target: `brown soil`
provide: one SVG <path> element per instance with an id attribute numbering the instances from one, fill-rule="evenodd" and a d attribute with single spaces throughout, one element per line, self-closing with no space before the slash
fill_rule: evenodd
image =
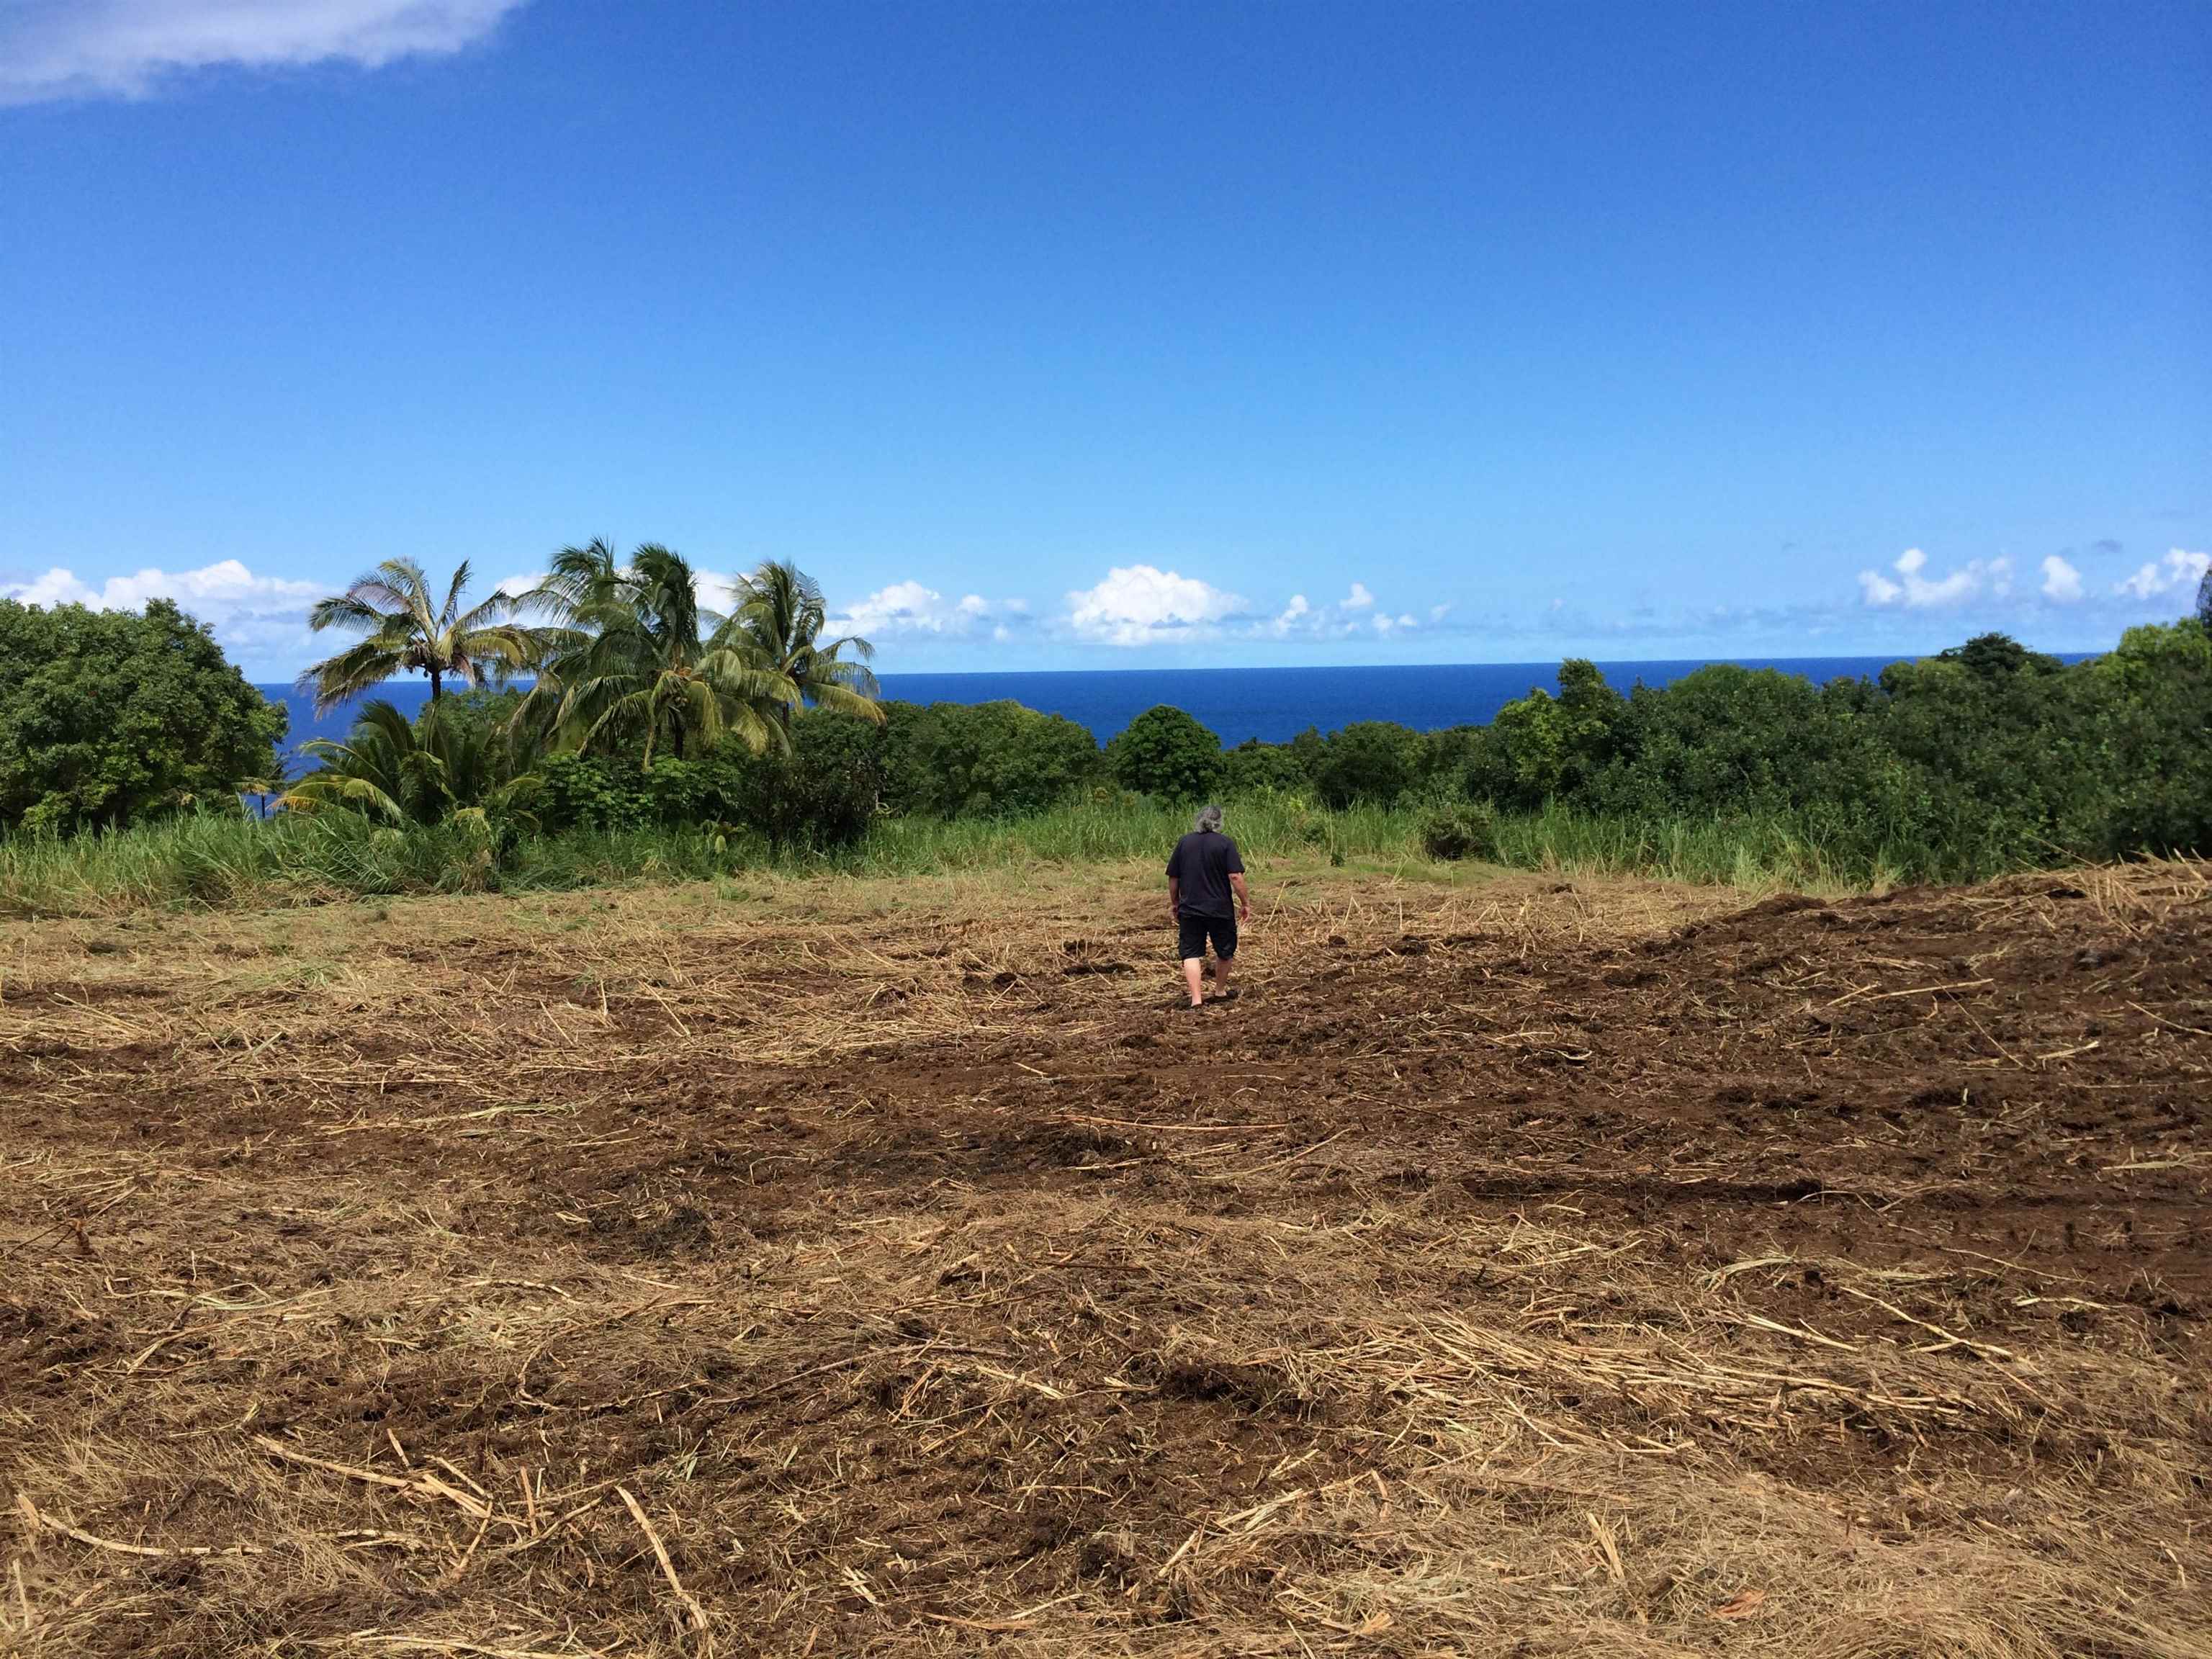
<path id="1" fill-rule="evenodd" d="M 307 916 L 20 926 L 0 933 L 0 1486 L 16 1529 L 0 1561 L 0 1645 L 33 1654 L 1651 1653 L 2211 1654 L 2212 886 L 2201 866 L 2162 865 L 1826 902 L 1613 883 L 1276 881 L 1235 1005 L 1178 1012 L 1158 897 L 1121 872 L 1011 893 L 961 883 L 787 885 L 769 900 L 684 893 L 349 906 Z"/>

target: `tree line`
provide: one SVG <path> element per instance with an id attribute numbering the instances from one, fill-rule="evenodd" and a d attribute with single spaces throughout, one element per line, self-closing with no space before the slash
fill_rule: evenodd
<path id="1" fill-rule="evenodd" d="M 1780 825 L 1843 870 L 1923 878 L 1966 878 L 2070 860 L 2212 850 L 2212 629 L 2197 619 L 2130 629 L 2111 653 L 2070 665 L 1993 634 L 1927 659 L 1825 684 L 1775 671 L 1715 664 L 1662 687 L 1612 688 L 1589 661 L 1564 662 L 1556 696 L 1540 687 L 1503 708 L 1490 724 L 1423 732 L 1379 720 L 1231 747 L 1182 710 L 1152 708 L 1102 748 L 1082 726 L 1011 703 L 919 706 L 887 702 L 876 726 L 802 715 L 786 748 L 644 769 L 614 757 L 549 757 L 538 763 L 539 823 L 558 828 L 709 823 L 750 829 L 778 844 L 825 848 L 856 841 L 877 815 L 1021 816 L 1084 794 L 1133 793 L 1180 802 L 1287 793 L 1337 811 L 1368 803 L 1424 808 L 1432 851 L 1483 854 L 1493 816 L 1553 810 L 1647 824 L 1687 819 Z"/>
<path id="2" fill-rule="evenodd" d="M 415 566 L 394 560 L 315 610 L 314 623 L 357 637 L 302 678 L 327 708 L 408 672 L 430 677 L 434 696 L 413 720 L 372 698 L 343 741 L 310 744 L 317 766 L 281 797 L 293 811 L 355 813 L 393 826 L 462 821 L 497 836 L 685 827 L 805 853 L 853 845 L 882 817 L 1022 817 L 1080 799 L 1289 796 L 1337 811 L 1368 803 L 1421 808 L 1432 851 L 1482 854 L 1495 815 L 1562 811 L 1620 823 L 1755 822 L 1802 838 L 1839 869 L 1944 878 L 2074 859 L 2212 849 L 2212 580 L 2192 618 L 2130 629 L 2110 653 L 2069 665 L 1995 634 L 1869 678 L 1821 684 L 1772 671 L 1713 665 L 1662 687 L 1615 688 L 1580 659 L 1483 725 L 1422 732 L 1388 721 L 1231 747 L 1182 710 L 1154 708 L 1102 747 L 1082 726 L 1012 703 L 917 706 L 882 699 L 866 640 L 823 638 L 829 617 L 818 586 L 789 565 L 766 564 L 739 583 L 727 615 L 702 605 L 695 574 L 678 555 L 650 543 L 623 559 L 599 541 L 564 550 L 538 588 L 468 607 L 465 566 L 441 597 Z M 281 722 L 189 619 L 160 602 L 138 618 L 0 605 L 0 645 L 34 666 L 0 702 L 0 823 L 65 829 L 203 805 L 240 781 L 273 777 Z"/>

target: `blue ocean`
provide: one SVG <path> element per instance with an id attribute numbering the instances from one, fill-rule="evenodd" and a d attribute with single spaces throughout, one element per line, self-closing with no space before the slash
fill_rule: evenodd
<path id="1" fill-rule="evenodd" d="M 1162 702 L 1183 709 L 1212 729 L 1228 746 L 1252 738 L 1279 743 L 1311 726 L 1325 732 L 1360 720 L 1393 720 L 1423 731 L 1489 721 L 1504 704 L 1537 687 L 1557 692 L 1556 663 L 883 674 L 885 696 L 915 702 L 1012 701 L 1081 723 L 1103 742 L 1118 733 L 1139 714 Z M 318 720 L 309 701 L 286 685 L 259 688 L 291 712 L 290 741 L 343 737 L 354 713 L 345 707 Z M 1893 658 L 1743 659 L 1743 665 L 1777 669 L 1819 681 L 1876 675 Z M 1661 685 L 1707 665 L 1704 659 L 1601 662 L 1607 680 L 1625 691 L 1636 684 Z M 411 714 L 427 700 L 428 684 L 419 680 L 394 681 L 380 693 Z"/>

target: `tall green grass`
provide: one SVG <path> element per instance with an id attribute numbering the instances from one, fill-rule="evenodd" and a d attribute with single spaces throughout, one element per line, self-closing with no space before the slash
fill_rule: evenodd
<path id="1" fill-rule="evenodd" d="M 618 884 L 682 882 L 766 868 L 793 873 L 904 875 L 1161 860 L 1190 821 L 1182 810 L 1127 798 L 1074 803 L 1017 820 L 884 818 L 859 845 L 826 854 L 778 853 L 759 841 L 685 828 L 526 836 L 503 848 L 464 825 L 384 829 L 349 815 L 283 815 L 267 822 L 211 815 L 70 837 L 0 839 L 0 913 L 38 916 L 114 915 L 149 907 L 252 907 L 324 902 L 374 895 L 559 890 Z M 1495 821 L 1498 864 L 1571 874 L 1631 873 L 1766 890 L 1782 887 L 1833 890 L 1989 872 L 1948 868 L 1936 848 L 1837 849 L 1787 819 L 1606 819 L 1554 808 Z M 1425 865 L 1420 808 L 1365 805 L 1334 812 L 1288 796 L 1266 796 L 1229 804 L 1230 829 L 1253 860 L 1363 866 Z"/>
<path id="2" fill-rule="evenodd" d="M 1907 879 L 1937 879 L 1978 873 L 1948 868 L 1936 850 L 1918 847 L 1838 848 L 1789 818 L 1600 817 L 1553 805 L 1535 814 L 1500 818 L 1497 824 L 1499 861 L 1511 866 L 1592 874 L 1638 873 L 1662 878 L 1757 889 L 1832 890 L 1886 887 Z"/>
<path id="3" fill-rule="evenodd" d="M 152 907 L 234 907 L 319 903 L 368 896 L 571 888 L 629 881 L 678 881 L 706 879 L 744 863 L 744 856 L 696 830 L 575 833 L 557 837 L 525 838 L 503 849 L 482 832 L 456 824 L 400 829 L 373 825 L 349 813 L 286 815 L 261 822 L 231 815 L 211 815 L 65 837 L 15 837 L 0 841 L 0 915 L 97 915 Z"/>
<path id="4" fill-rule="evenodd" d="M 1189 811 L 1137 799 L 1075 802 L 1031 816 L 1009 820 L 891 818 L 880 821 L 860 846 L 817 860 L 825 866 L 872 873 L 911 874 L 1041 863 L 1073 865 L 1141 859 L 1164 860 L 1177 836 L 1192 828 Z M 1264 859 L 1315 857 L 1333 861 L 1419 856 L 1418 811 L 1370 805 L 1332 813 L 1290 797 L 1267 796 L 1230 805 L 1231 831 L 1248 854 Z"/>

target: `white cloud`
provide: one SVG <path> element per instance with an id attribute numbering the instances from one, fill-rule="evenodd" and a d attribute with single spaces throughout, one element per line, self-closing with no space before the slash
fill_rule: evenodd
<path id="1" fill-rule="evenodd" d="M 1419 627 L 1419 619 L 1410 613 L 1395 614 L 1377 609 L 1378 599 L 1363 581 L 1353 580 L 1344 599 L 1316 607 L 1303 593 L 1293 594 L 1282 611 L 1249 630 L 1255 637 L 1322 639 L 1350 637 L 1369 629 L 1381 635 Z M 1439 605 L 1431 610 L 1431 620 L 1440 619 L 1449 606 Z"/>
<path id="2" fill-rule="evenodd" d="M 111 577 L 97 588 L 77 579 L 70 570 L 56 567 L 33 580 L 0 585 L 0 595 L 40 605 L 77 604 L 100 610 L 141 609 L 150 598 L 170 598 L 197 614 L 221 611 L 297 612 L 324 591 L 315 583 L 256 576 L 240 562 L 232 558 L 192 570 L 172 573 L 149 567 L 129 575 Z"/>
<path id="3" fill-rule="evenodd" d="M 903 636 L 969 635 L 990 623 L 993 637 L 1002 640 L 1011 636 L 1002 617 L 1025 616 L 1028 605 L 1019 599 L 997 605 L 973 593 L 952 601 L 920 582 L 909 580 L 892 584 L 870 594 L 829 618 L 827 631 L 833 635 L 856 634 L 872 641 Z M 726 617 L 737 604 L 738 578 L 712 571 L 696 572 L 696 586 L 701 607 Z M 544 572 L 514 574 L 497 583 L 494 590 L 514 597 L 540 584 Z"/>
<path id="4" fill-rule="evenodd" d="M 228 559 L 192 570 L 172 572 L 151 567 L 108 579 L 96 586 L 64 568 L 54 568 L 34 578 L 0 583 L 0 597 L 44 607 L 75 604 L 105 611 L 142 610 L 150 599 L 169 598 L 197 620 L 210 624 L 226 652 L 250 665 L 297 658 L 307 648 L 305 609 L 327 590 L 315 583 L 256 575 L 239 560 Z"/>
<path id="5" fill-rule="evenodd" d="M 1858 577 L 1865 605 L 1879 608 L 1900 605 L 1908 609 L 1940 608 L 1956 605 L 1987 592 L 2002 598 L 2010 592 L 2012 574 L 2010 560 L 2002 557 L 1990 562 L 1973 561 L 1938 579 L 1924 575 L 1928 557 L 1921 549 L 1912 548 L 1901 554 L 1893 565 L 1895 579 L 1874 570 L 1861 571 Z"/>
<path id="6" fill-rule="evenodd" d="M 896 583 L 871 593 L 831 620 L 834 632 L 856 634 L 871 640 L 915 635 L 960 635 L 969 633 L 994 614 L 994 608 L 982 597 L 970 593 L 953 602 L 917 581 L 910 580 Z M 994 637 L 1005 637 L 1003 623 L 994 631 Z"/>
<path id="7" fill-rule="evenodd" d="M 1286 637 L 1303 624 L 1312 612 L 1312 608 L 1304 594 L 1297 593 L 1292 595 L 1285 608 L 1267 627 L 1267 631 L 1276 637 Z"/>
<path id="8" fill-rule="evenodd" d="M 221 65 L 282 69 L 336 61 L 373 69 L 410 55 L 453 53 L 485 37 L 526 0 L 15 0 L 0 9 L 0 104 L 88 94 L 144 95 L 167 75 Z"/>
<path id="9" fill-rule="evenodd" d="M 1069 626 L 1079 637 L 1094 642 L 1132 647 L 1168 641 L 1211 638 L 1218 633 L 1221 624 L 1245 609 L 1243 599 L 1200 580 L 1141 564 L 1110 569 L 1105 579 L 1092 587 L 1067 594 Z"/>
<path id="10" fill-rule="evenodd" d="M 2145 562 L 2134 574 L 2118 584 L 2113 592 L 2145 601 L 2181 590 L 2192 589 L 2212 567 L 2212 553 L 2171 549 L 2162 562 Z"/>
<path id="11" fill-rule="evenodd" d="M 2061 556 L 2052 555 L 2045 557 L 2040 564 L 2044 580 L 2040 589 L 2045 598 L 2057 603 L 2071 603 L 2080 600 L 2083 594 L 2081 572 Z"/>

